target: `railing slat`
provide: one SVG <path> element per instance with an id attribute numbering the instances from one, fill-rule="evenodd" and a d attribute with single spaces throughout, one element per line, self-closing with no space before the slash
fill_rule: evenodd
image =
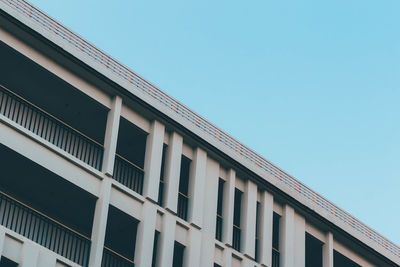
<path id="1" fill-rule="evenodd" d="M 113 178 L 120 183 L 126 186 L 136 192 L 142 194 L 143 187 L 144 171 L 139 167 L 129 161 L 116 153 L 115 160 Z"/>

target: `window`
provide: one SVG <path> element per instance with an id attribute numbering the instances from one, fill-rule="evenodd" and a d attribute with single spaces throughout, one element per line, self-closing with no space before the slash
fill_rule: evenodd
<path id="1" fill-rule="evenodd" d="M 260 253 L 259 249 L 260 243 L 260 221 L 261 203 L 259 202 L 257 202 L 256 211 L 256 226 L 255 243 L 255 259 L 258 263 L 260 259 Z"/>
<path id="2" fill-rule="evenodd" d="M 165 166 L 166 154 L 168 146 L 164 144 L 162 154 L 162 161 L 160 175 L 159 191 L 158 196 L 158 202 L 159 206 L 163 206 L 164 197 L 165 183 Z"/>
<path id="3" fill-rule="evenodd" d="M 280 254 L 279 249 L 279 229 L 280 217 L 278 214 L 274 213 L 273 214 L 273 229 L 272 248 L 272 267 L 278 267 L 279 265 Z"/>
<path id="4" fill-rule="evenodd" d="M 224 185 L 225 181 L 223 179 L 219 178 L 218 191 L 217 209 L 216 224 L 216 239 L 220 241 L 222 241 L 223 221 L 222 213 L 223 207 L 223 193 Z"/>
<path id="5" fill-rule="evenodd" d="M 158 246 L 159 234 L 161 234 L 157 231 L 155 231 L 153 247 L 152 263 L 152 267 L 155 267 L 156 265 L 158 250 Z"/>
<path id="6" fill-rule="evenodd" d="M 189 184 L 190 168 L 191 160 L 187 158 L 184 156 L 182 156 L 181 164 L 180 177 L 179 185 L 178 202 L 178 208 L 177 215 L 181 218 L 185 220 L 187 220 L 188 210 L 188 206 L 189 198 L 188 194 L 189 188 Z"/>
<path id="7" fill-rule="evenodd" d="M 322 267 L 323 262 L 322 257 L 322 249 L 323 243 L 311 235 L 307 233 L 306 234 L 305 246 L 306 254 L 306 267 Z"/>
<path id="8" fill-rule="evenodd" d="M 185 246 L 181 244 L 180 243 L 175 241 L 174 247 L 173 262 L 173 267 L 183 267 L 183 262 Z"/>
<path id="9" fill-rule="evenodd" d="M 234 203 L 234 211 L 233 230 L 232 247 L 238 251 L 240 251 L 241 237 L 241 230 L 240 226 L 241 218 L 241 214 L 242 194 L 243 194 L 239 189 L 235 188 Z"/>

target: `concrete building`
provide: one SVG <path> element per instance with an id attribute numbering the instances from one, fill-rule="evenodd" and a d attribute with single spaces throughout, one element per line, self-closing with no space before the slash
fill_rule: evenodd
<path id="1" fill-rule="evenodd" d="M 393 243 L 213 125 L 117 61 L 28 3 L 23 0 L 0 0 L 0 156 L 1 160 L 0 201 L 0 266 L 80 266 L 193 267 L 234 266 L 303 267 L 400 266 L 400 247 Z"/>

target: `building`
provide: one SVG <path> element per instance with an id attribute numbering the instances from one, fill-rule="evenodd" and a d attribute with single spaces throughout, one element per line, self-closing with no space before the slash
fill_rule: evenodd
<path id="1" fill-rule="evenodd" d="M 400 247 L 385 238 L 269 162 L 68 29 L 23 0 L 0 0 L 0 156 L 2 160 L 0 187 L 0 266 L 107 266 L 167 267 L 174 266 L 197 267 L 217 266 L 320 267 L 377 266 L 400 266 Z"/>

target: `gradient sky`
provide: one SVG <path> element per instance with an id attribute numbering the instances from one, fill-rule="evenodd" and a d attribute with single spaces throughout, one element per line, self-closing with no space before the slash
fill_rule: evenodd
<path id="1" fill-rule="evenodd" d="M 32 0 L 34 4 L 137 72 L 289 173 L 396 243 L 400 245 L 400 173 L 400 161 L 400 0 L 341 0 L 329 1 L 313 0 L 195 1 L 77 0 L 60 1 L 48 0 Z"/>

